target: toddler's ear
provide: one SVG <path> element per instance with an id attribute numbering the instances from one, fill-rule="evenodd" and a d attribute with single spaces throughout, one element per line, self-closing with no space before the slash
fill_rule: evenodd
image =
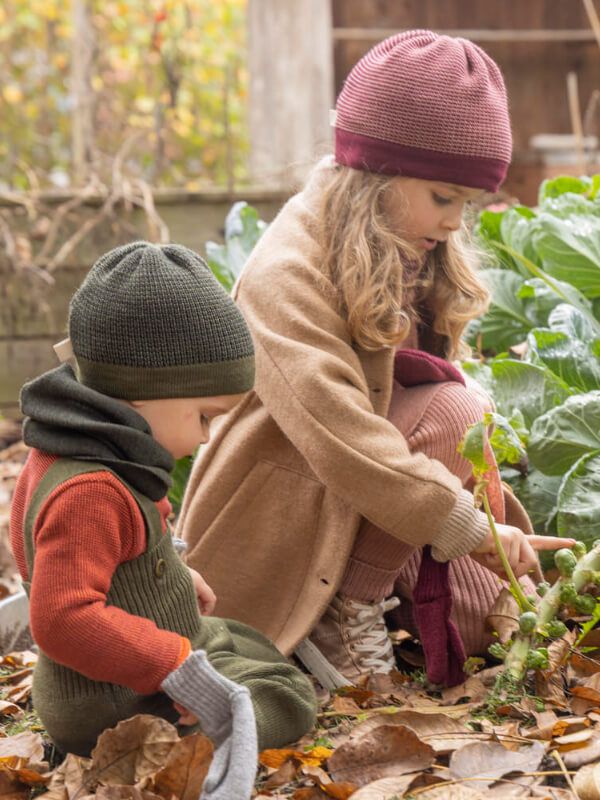
<path id="1" fill-rule="evenodd" d="M 147 401 L 141 400 L 133 400 L 131 401 L 127 401 L 129 404 L 135 408 L 140 408 L 144 407 L 147 403 Z"/>

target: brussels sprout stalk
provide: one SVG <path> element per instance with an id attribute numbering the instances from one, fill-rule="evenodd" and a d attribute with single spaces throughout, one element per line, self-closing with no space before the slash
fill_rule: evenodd
<path id="1" fill-rule="evenodd" d="M 505 668 L 498 678 L 492 696 L 493 702 L 502 701 L 508 694 L 522 691 L 522 683 L 528 669 L 548 669 L 548 650 L 543 646 L 545 639 L 560 638 L 567 629 L 557 616 L 562 606 L 573 608 L 580 613 L 593 613 L 597 602 L 594 595 L 580 593 L 587 583 L 600 586 L 600 540 L 587 555 L 585 544 L 578 542 L 572 550 L 566 548 L 555 552 L 555 562 L 560 576 L 553 586 L 543 581 L 538 588 L 538 597 L 527 597 L 516 578 L 502 546 L 490 505 L 488 494 L 488 474 L 494 463 L 486 453 L 493 444 L 499 462 L 517 463 L 524 453 L 522 440 L 508 421 L 496 414 L 486 414 L 483 420 L 468 428 L 457 450 L 472 464 L 475 486 L 473 491 L 476 504 L 483 505 L 499 557 L 513 594 L 520 608 L 519 629 L 509 646 L 492 645 L 491 654 L 504 660 Z M 497 427 L 489 440 L 487 429 L 492 423 Z"/>
<path id="2" fill-rule="evenodd" d="M 563 575 L 552 585 L 538 601 L 537 610 L 537 629 L 527 634 L 521 632 L 517 634 L 505 658 L 505 668 L 516 681 L 522 681 L 527 669 L 527 659 L 529 651 L 535 647 L 544 633 L 546 627 L 554 621 L 561 606 L 561 593 L 566 585 L 572 584 L 578 593 L 591 581 L 595 579 L 595 575 L 600 567 L 600 542 L 588 553 L 579 558 L 571 575 Z"/>

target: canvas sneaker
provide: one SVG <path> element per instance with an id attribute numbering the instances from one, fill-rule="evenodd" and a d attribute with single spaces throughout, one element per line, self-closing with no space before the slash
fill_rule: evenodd
<path id="1" fill-rule="evenodd" d="M 354 600 L 337 593 L 309 637 L 299 644 L 294 654 L 325 688 L 332 689 L 356 683 L 360 677 L 373 673 L 388 673 L 396 668 L 392 644 L 383 615 L 400 604 L 399 598 L 395 597 L 375 603 Z"/>

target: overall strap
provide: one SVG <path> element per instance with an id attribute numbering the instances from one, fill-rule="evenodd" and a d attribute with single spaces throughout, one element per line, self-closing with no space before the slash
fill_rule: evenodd
<path id="1" fill-rule="evenodd" d="M 147 544 L 146 551 L 152 550 L 158 543 L 162 535 L 160 514 L 153 501 L 133 488 L 110 468 L 100 463 L 66 458 L 60 458 L 51 465 L 35 489 L 27 510 L 23 526 L 24 542 L 29 581 L 32 580 L 34 561 L 34 544 L 33 533 L 36 519 L 44 502 L 54 489 L 72 477 L 82 474 L 92 474 L 96 472 L 106 471 L 110 472 L 124 485 L 134 498 L 143 516 L 146 528 Z"/>

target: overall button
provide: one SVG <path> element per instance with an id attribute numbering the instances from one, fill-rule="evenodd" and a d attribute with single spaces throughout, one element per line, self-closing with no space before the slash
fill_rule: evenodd
<path id="1" fill-rule="evenodd" d="M 155 568 L 155 574 L 157 578 L 161 578 L 164 574 L 166 566 L 166 563 L 164 559 L 160 558 L 156 563 Z"/>

